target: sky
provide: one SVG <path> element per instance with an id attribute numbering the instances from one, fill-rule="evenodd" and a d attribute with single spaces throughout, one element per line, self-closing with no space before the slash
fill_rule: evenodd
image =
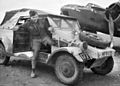
<path id="1" fill-rule="evenodd" d="M 111 4 L 118 1 L 119 0 L 0 0 L 0 24 L 3 19 L 6 11 L 14 10 L 17 9 L 26 8 L 30 8 L 42 10 L 50 13 L 56 14 L 60 14 L 60 9 L 63 5 L 70 4 L 76 4 L 85 6 L 87 3 L 93 3 L 101 6 L 102 7 L 106 8 L 107 7 Z"/>

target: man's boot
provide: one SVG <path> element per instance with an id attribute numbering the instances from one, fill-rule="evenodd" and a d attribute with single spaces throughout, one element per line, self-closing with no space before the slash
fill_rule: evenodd
<path id="1" fill-rule="evenodd" d="M 31 74 L 31 78 L 35 78 L 36 77 L 35 73 L 35 69 L 32 69 Z"/>

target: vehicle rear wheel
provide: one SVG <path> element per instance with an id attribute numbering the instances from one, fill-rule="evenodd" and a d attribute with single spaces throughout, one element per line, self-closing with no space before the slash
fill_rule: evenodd
<path id="1" fill-rule="evenodd" d="M 56 61 L 55 68 L 55 72 L 57 77 L 62 83 L 67 84 L 77 84 L 78 82 L 77 81 L 82 79 L 83 74 L 83 70 L 84 66 L 83 63 L 79 63 L 74 59 L 72 55 L 68 54 L 63 54 L 59 56 Z"/>
<path id="2" fill-rule="evenodd" d="M 113 58 L 111 57 L 109 57 L 102 65 L 98 67 L 92 68 L 91 69 L 94 73 L 102 75 L 105 75 L 111 72 L 113 68 L 114 64 Z"/>
<path id="3" fill-rule="evenodd" d="M 0 64 L 5 65 L 7 65 L 10 59 L 10 57 L 6 56 L 5 50 L 4 46 L 0 43 Z"/>

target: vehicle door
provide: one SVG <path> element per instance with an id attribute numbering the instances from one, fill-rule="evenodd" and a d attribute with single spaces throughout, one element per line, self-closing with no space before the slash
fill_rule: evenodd
<path id="1" fill-rule="evenodd" d="M 27 18 L 20 18 L 17 23 L 15 27 L 14 26 L 14 31 L 13 44 L 13 50 L 14 54 L 16 52 L 23 52 L 31 50 L 30 49 L 30 36 L 29 31 L 28 31 L 24 28 L 23 28 L 19 26 L 26 22 Z"/>

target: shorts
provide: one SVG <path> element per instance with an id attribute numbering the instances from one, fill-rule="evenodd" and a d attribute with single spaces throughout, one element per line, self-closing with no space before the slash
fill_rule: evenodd
<path id="1" fill-rule="evenodd" d="M 42 41 L 41 39 L 33 39 L 32 44 L 32 49 L 35 50 L 39 51 L 41 47 Z"/>

